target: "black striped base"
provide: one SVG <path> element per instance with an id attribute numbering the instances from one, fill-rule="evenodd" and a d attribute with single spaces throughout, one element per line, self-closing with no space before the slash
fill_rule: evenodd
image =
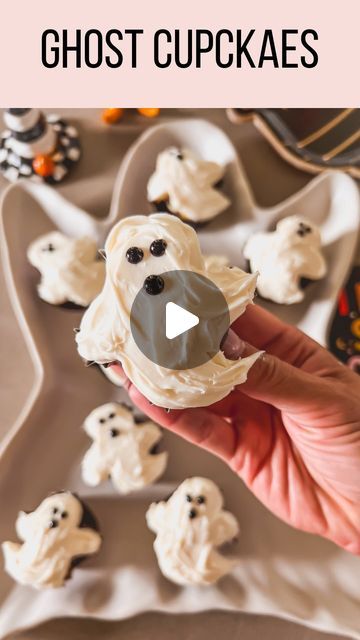
<path id="1" fill-rule="evenodd" d="M 48 124 L 56 131 L 58 142 L 56 150 L 52 156 L 55 166 L 54 176 L 42 178 L 33 171 L 32 163 L 32 159 L 23 158 L 13 153 L 9 147 L 9 142 L 12 134 L 8 129 L 2 132 L 0 138 L 0 170 L 7 179 L 13 182 L 21 178 L 32 178 L 38 180 L 42 180 L 50 184 L 56 184 L 62 181 L 68 174 L 73 165 L 77 163 L 81 155 L 81 149 L 77 130 L 65 121 L 53 115 L 46 116 Z"/>

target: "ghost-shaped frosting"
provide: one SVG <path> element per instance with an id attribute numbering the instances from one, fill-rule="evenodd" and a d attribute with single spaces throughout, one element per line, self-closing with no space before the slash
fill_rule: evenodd
<path id="1" fill-rule="evenodd" d="M 51 495 L 43 500 L 36 510 L 30 513 L 20 512 L 16 522 L 16 531 L 21 543 L 3 542 L 2 547 L 5 560 L 5 570 L 14 580 L 23 585 L 28 585 L 38 589 L 61 587 L 70 576 L 73 567 L 77 560 L 97 552 L 101 545 L 101 537 L 97 530 L 91 528 L 95 523 L 94 519 L 76 496 L 69 492 L 61 492 Z M 85 526 L 88 519 L 91 526 Z"/>
<path id="2" fill-rule="evenodd" d="M 148 527 L 156 534 L 154 548 L 161 571 L 170 580 L 180 585 L 211 585 L 232 570 L 235 562 L 221 554 L 217 548 L 233 540 L 239 533 L 239 526 L 237 520 L 230 512 L 223 510 L 223 498 L 216 484 L 211 480 L 200 477 L 194 477 L 185 480 L 176 490 L 168 500 L 151 504 L 146 515 Z"/>
<path id="3" fill-rule="evenodd" d="M 123 405 L 112 402 L 98 407 L 91 412 L 85 421 L 84 428 L 87 434 L 93 439 L 93 443 L 85 455 L 82 464 L 82 475 L 85 483 L 91 486 L 96 486 L 105 481 L 110 477 L 114 486 L 120 493 L 125 494 L 142 488 L 154 482 L 164 472 L 167 462 L 167 453 L 151 454 L 151 450 L 158 443 L 162 436 L 160 428 L 151 421 L 137 423 L 131 409 Z"/>
<path id="4" fill-rule="evenodd" d="M 257 233 L 250 237 L 244 248 L 244 257 L 249 260 L 251 272 L 259 272 L 257 287 L 259 293 L 262 297 L 280 304 L 292 304 L 301 302 L 304 298 L 305 294 L 301 279 L 312 280 L 319 280 L 326 275 L 327 267 L 321 248 L 321 238 L 319 229 L 315 224 L 299 216 L 293 216 L 282 219 L 278 224 L 275 231 Z"/>
<path id="5" fill-rule="evenodd" d="M 126 375 L 133 383 L 152 403 L 165 408 L 180 408 L 206 406 L 228 395 L 233 388 L 246 380 L 248 371 L 258 357 L 258 353 L 236 360 L 227 359 L 220 347 L 216 355 L 203 364 L 191 369 L 174 370 L 155 364 L 144 355 L 135 342 L 130 329 L 130 313 L 135 298 L 149 276 L 175 270 L 184 270 L 196 272 L 207 278 L 221 290 L 227 303 L 231 323 L 241 315 L 253 298 L 257 276 L 235 268 L 228 268 L 217 261 L 205 264 L 196 233 L 192 228 L 173 215 L 165 214 L 154 214 L 149 216 L 134 216 L 125 218 L 115 225 L 106 240 L 106 278 L 103 290 L 86 311 L 81 321 L 80 330 L 75 337 L 80 355 L 86 360 L 102 364 L 120 362 Z M 156 334 L 159 327 L 155 326 L 150 329 Z M 192 348 L 191 337 L 186 348 Z M 145 317 L 144 322 L 150 323 L 151 319 Z"/>
<path id="6" fill-rule="evenodd" d="M 166 202 L 167 210 L 180 216 L 183 220 L 195 223 L 201 223 L 211 220 L 229 206 L 230 201 L 216 186 L 223 178 L 225 171 L 225 167 L 214 162 L 202 159 L 188 149 L 179 149 L 171 147 L 158 154 L 155 171 L 149 179 L 147 187 L 147 197 L 150 202 Z"/>
<path id="7" fill-rule="evenodd" d="M 41 280 L 38 286 L 39 296 L 45 301 L 51 304 L 58 305 L 70 302 L 86 308 L 101 290 L 104 282 L 105 272 L 105 266 L 103 261 L 98 259 L 96 243 L 90 237 L 70 238 L 58 231 L 53 231 L 39 237 L 29 246 L 27 254 L 29 261 L 41 274 Z"/>

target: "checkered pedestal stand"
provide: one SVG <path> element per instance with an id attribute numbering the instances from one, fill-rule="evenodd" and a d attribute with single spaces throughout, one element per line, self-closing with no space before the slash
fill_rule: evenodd
<path id="1" fill-rule="evenodd" d="M 73 165 L 77 163 L 81 155 L 81 151 L 78 133 L 75 127 L 70 125 L 64 120 L 53 114 L 46 116 L 36 109 L 7 109 L 4 118 L 8 128 L 0 134 L 0 169 L 6 178 L 12 182 L 20 178 L 31 178 L 44 181 L 50 184 L 57 184 L 66 177 Z M 34 171 L 33 161 L 38 153 L 47 153 L 55 166 L 52 174 L 42 178 Z M 52 145 L 47 149 L 48 144 Z"/>

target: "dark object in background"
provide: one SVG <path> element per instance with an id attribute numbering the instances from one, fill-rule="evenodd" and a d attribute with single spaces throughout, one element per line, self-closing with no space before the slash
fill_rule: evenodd
<path id="1" fill-rule="evenodd" d="M 360 178 L 360 109 L 351 108 L 343 109 L 248 109 L 232 108 L 227 111 L 229 119 L 236 124 L 248 120 L 253 120 L 255 125 L 281 156 L 296 167 L 312 173 L 318 173 L 325 169 L 338 169 L 346 171 L 356 178 Z"/>
<path id="2" fill-rule="evenodd" d="M 331 350 L 337 358 L 349 366 L 355 371 L 360 374 L 360 266 L 356 266 L 353 270 L 346 286 L 340 293 L 336 314 L 334 318 L 329 337 L 329 346 Z"/>

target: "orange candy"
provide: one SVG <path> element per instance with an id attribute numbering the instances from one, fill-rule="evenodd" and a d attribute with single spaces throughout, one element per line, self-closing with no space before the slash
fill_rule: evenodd
<path id="1" fill-rule="evenodd" d="M 124 109 L 120 108 L 108 108 L 103 111 L 102 116 L 102 120 L 107 124 L 113 124 L 117 122 L 122 117 L 124 113 Z"/>
<path id="2" fill-rule="evenodd" d="M 36 174 L 44 178 L 53 175 L 54 170 L 55 166 L 53 161 L 51 157 L 47 155 L 43 154 L 38 154 L 34 159 L 32 163 L 33 169 Z"/>
<path id="3" fill-rule="evenodd" d="M 160 111 L 160 109 L 158 108 L 137 108 L 138 112 L 142 115 L 149 118 L 157 117 L 159 115 Z"/>
<path id="4" fill-rule="evenodd" d="M 353 320 L 351 324 L 351 331 L 353 335 L 357 338 L 360 338 L 360 318 Z"/>

